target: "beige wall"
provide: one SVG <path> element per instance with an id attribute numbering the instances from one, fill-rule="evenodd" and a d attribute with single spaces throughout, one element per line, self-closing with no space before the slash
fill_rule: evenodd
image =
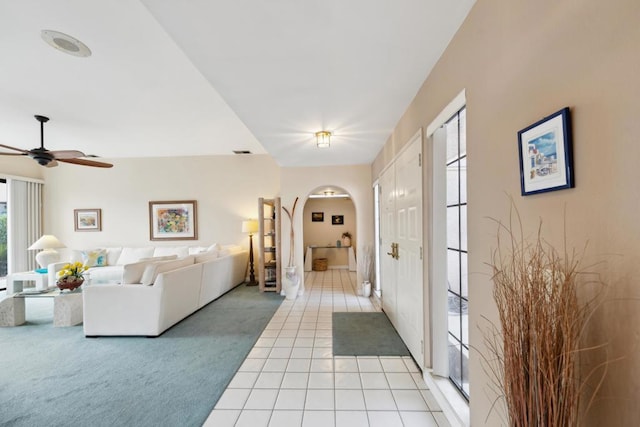
<path id="1" fill-rule="evenodd" d="M 479 0 L 398 124 L 372 167 L 374 178 L 420 127 L 426 127 L 461 90 L 466 89 L 468 142 L 470 337 L 472 347 L 485 351 L 479 331 L 483 316 L 496 320 L 487 265 L 495 242 L 495 226 L 488 218 L 507 219 L 509 206 L 508 196 L 512 195 L 529 232 L 542 218 L 547 239 L 561 249 L 565 211 L 568 244 L 580 248 L 589 241 L 586 265 L 597 259 L 606 261 L 593 267 L 609 286 L 605 301 L 587 327 L 588 337 L 586 344 L 607 344 L 606 356 L 610 359 L 622 358 L 610 365 L 599 398 L 581 425 L 636 425 L 640 416 L 636 399 L 640 390 L 640 358 L 637 354 L 640 331 L 640 288 L 636 283 L 640 273 L 640 226 L 637 219 L 640 196 L 638 181 L 640 84 L 637 72 L 640 67 L 640 2 L 633 0 L 606 2 L 600 0 L 568 1 L 545 0 L 508 2 L 495 0 Z M 573 118 L 575 179 L 577 188 L 525 197 L 520 196 L 517 139 L 517 131 L 566 106 L 571 107 Z M 471 352 L 471 423 L 476 426 L 501 424 L 495 413 L 486 421 L 491 405 L 488 379 L 479 362 L 478 352 Z M 597 363 L 597 359 L 585 362 L 582 371 L 585 376 Z"/>
<path id="2" fill-rule="evenodd" d="M 303 217 L 303 240 L 304 248 L 310 245 L 323 246 L 335 246 L 337 240 L 341 240 L 341 237 L 344 232 L 350 232 L 352 236 L 352 245 L 357 248 L 356 223 L 356 216 L 355 207 L 351 199 L 323 198 L 308 199 L 304 206 Z M 348 266 L 348 254 L 347 249 L 323 249 L 319 248 L 314 250 L 313 254 L 314 258 L 318 258 L 322 257 L 327 258 L 329 266 Z M 313 222 L 311 219 L 312 212 L 324 212 L 324 222 Z M 341 225 L 332 225 L 332 215 L 343 215 L 345 222 Z"/>
<path id="3" fill-rule="evenodd" d="M 43 179 L 44 168 L 36 163 L 33 159 L 26 157 L 4 156 L 0 156 L 0 177 L 4 177 L 11 176 L 38 179 Z"/>
<path id="4" fill-rule="evenodd" d="M 70 248 L 88 248 L 106 246 L 193 245 L 207 245 L 215 242 L 248 245 L 247 235 L 241 232 L 241 220 L 257 217 L 257 202 L 259 197 L 274 197 L 279 189 L 279 169 L 270 156 L 265 155 L 132 159 L 115 159 L 113 169 L 104 169 L 67 165 L 46 171 L 45 198 L 45 209 L 47 221 L 46 232 L 54 234 Z M 148 201 L 197 200 L 198 241 L 151 242 L 149 235 L 149 220 Z M 79 208 L 102 208 L 102 232 L 74 232 L 73 210 Z"/>

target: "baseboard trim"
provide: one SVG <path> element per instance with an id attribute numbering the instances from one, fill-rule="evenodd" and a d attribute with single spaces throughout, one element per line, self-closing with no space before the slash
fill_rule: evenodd
<path id="1" fill-rule="evenodd" d="M 423 374 L 423 378 L 429 389 L 452 427 L 470 427 L 470 416 L 468 402 L 462 397 L 457 389 L 450 383 L 449 379 L 433 375 L 431 370 L 425 370 Z"/>

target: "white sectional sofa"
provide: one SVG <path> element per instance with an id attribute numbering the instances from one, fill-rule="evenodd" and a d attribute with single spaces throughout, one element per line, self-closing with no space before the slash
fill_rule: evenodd
<path id="1" fill-rule="evenodd" d="M 91 268 L 91 283 L 83 286 L 84 336 L 157 336 L 186 317 L 222 295 L 245 280 L 248 252 L 237 246 L 224 246 L 219 248 L 177 258 L 176 254 L 158 253 L 157 257 L 138 257 L 137 261 L 118 264 L 120 271 L 119 282 L 96 283 L 93 278 L 96 271 L 110 266 Z M 48 269 L 55 269 L 59 264 L 51 264 Z M 136 255 L 149 255 L 139 250 Z"/>
<path id="2" fill-rule="evenodd" d="M 216 244 L 207 247 L 193 246 L 123 247 L 114 247 L 85 250 L 72 250 L 67 262 L 61 262 L 48 266 L 49 285 L 53 286 L 57 279 L 57 273 L 66 263 L 79 261 L 90 266 L 86 276 L 92 284 L 113 283 L 122 283 L 122 276 L 125 265 L 135 263 L 152 258 L 158 260 L 167 259 L 167 257 L 183 258 L 189 255 L 213 254 L 218 255 L 238 251 L 238 247 L 234 245 L 221 246 Z"/>

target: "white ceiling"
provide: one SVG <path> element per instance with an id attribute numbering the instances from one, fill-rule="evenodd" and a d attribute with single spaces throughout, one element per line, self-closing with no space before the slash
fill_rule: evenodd
<path id="1" fill-rule="evenodd" d="M 29 150 L 39 145 L 39 125 L 33 114 L 49 116 L 51 120 L 45 127 L 45 146 L 51 150 L 74 149 L 108 158 L 232 154 L 232 149 L 271 154 L 281 166 L 311 166 L 371 163 L 476 0 L 199 0 L 185 1 L 169 0 L 115 1 L 93 0 L 0 0 L 0 143 Z M 83 41 L 94 53 L 88 58 L 75 57 L 49 47 L 39 36 L 42 29 L 61 31 Z M 316 149 L 313 134 L 320 130 L 328 130 L 334 133 L 330 149 Z"/>

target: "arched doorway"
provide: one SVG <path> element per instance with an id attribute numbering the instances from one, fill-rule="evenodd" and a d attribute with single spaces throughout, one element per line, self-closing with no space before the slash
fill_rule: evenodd
<path id="1" fill-rule="evenodd" d="M 305 259 L 305 271 L 311 271 L 314 267 L 314 260 L 317 268 L 356 270 L 355 249 L 357 242 L 357 225 L 355 204 L 348 193 L 342 187 L 332 186 L 321 186 L 312 191 L 305 203 L 303 211 L 303 244 Z"/>

